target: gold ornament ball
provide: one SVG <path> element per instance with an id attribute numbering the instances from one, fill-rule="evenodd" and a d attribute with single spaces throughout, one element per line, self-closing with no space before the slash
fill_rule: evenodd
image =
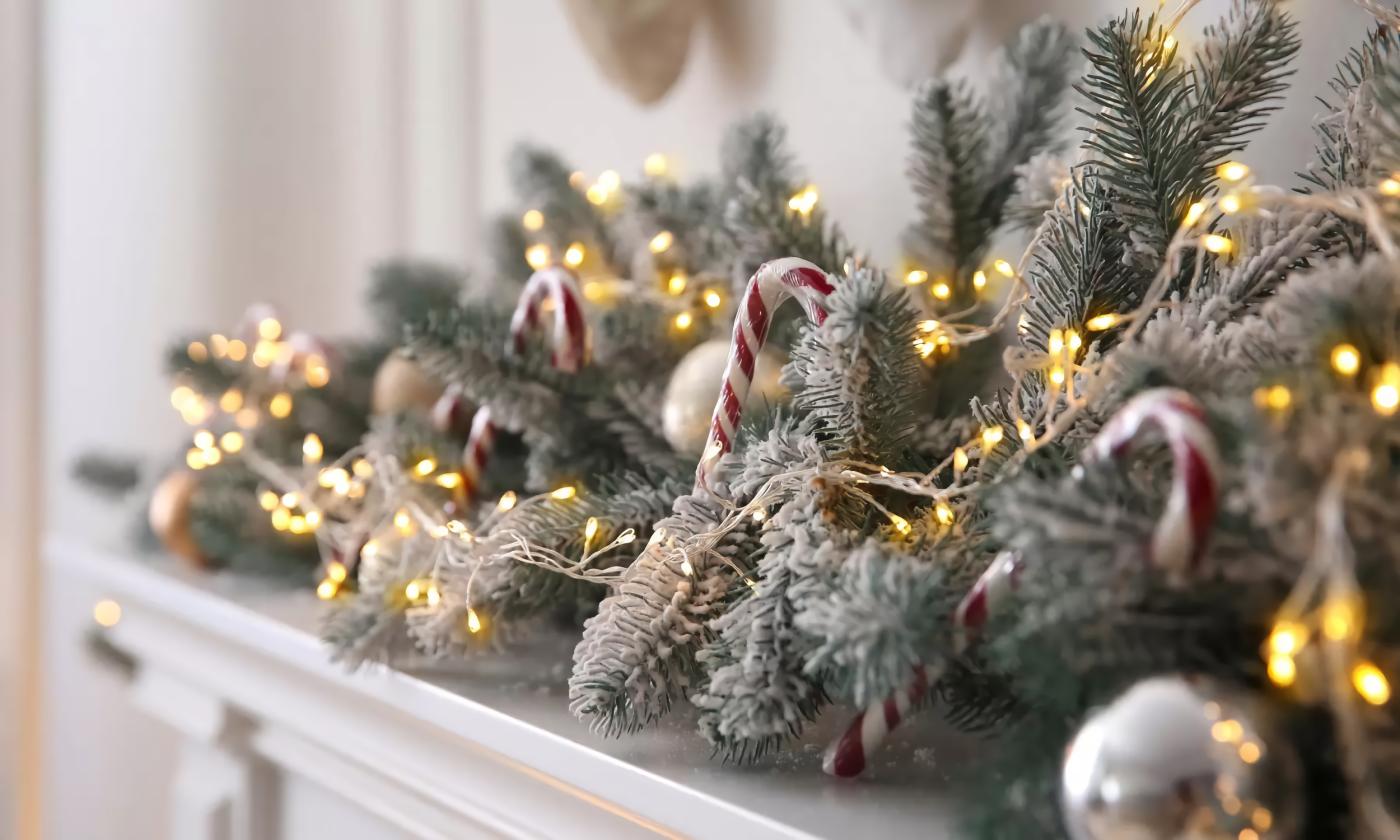
<path id="1" fill-rule="evenodd" d="M 662 429 L 665 439 L 677 452 L 698 458 L 703 452 L 730 350 L 730 339 L 716 339 L 702 343 L 690 351 L 675 368 L 665 392 L 662 409 Z M 752 387 L 743 405 L 746 412 L 757 407 L 785 402 L 790 395 L 779 380 L 784 361 L 783 354 L 765 347 L 757 356 Z"/>
<path id="2" fill-rule="evenodd" d="M 399 352 L 395 352 L 388 356 L 377 371 L 373 384 L 372 407 L 374 414 L 387 415 L 411 412 L 430 412 L 444 390 L 443 386 L 428 375 L 417 361 Z"/>
<path id="3" fill-rule="evenodd" d="M 191 506 L 199 485 L 199 478 L 192 470 L 178 469 L 168 474 L 157 484 L 151 497 L 148 512 L 150 526 L 168 552 L 184 561 L 193 568 L 203 569 L 208 567 L 208 560 L 199 549 L 191 530 Z"/>

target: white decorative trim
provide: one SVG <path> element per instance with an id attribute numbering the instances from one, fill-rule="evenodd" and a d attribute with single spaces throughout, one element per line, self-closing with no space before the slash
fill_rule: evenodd
<path id="1" fill-rule="evenodd" d="M 47 553 L 66 573 L 94 584 L 123 604 L 123 619 L 111 632 L 111 641 L 138 660 L 135 698 L 143 708 L 171 724 L 188 738 L 182 766 L 212 768 L 228 795 L 207 797 L 190 810 L 218 826 L 237 827 L 207 802 L 226 802 L 236 815 L 248 801 L 275 812 L 275 799 L 244 795 L 228 778 L 263 779 L 254 769 L 260 762 L 339 794 L 352 806 L 416 837 L 658 837 L 791 838 L 854 836 L 874 826 L 893 837 L 915 833 L 937 836 L 949 822 L 930 768 L 901 769 L 896 777 L 858 789 L 823 778 L 819 752 L 797 749 L 785 764 L 759 771 L 727 769 L 708 758 L 703 742 L 682 723 L 630 738 L 609 741 L 591 735 L 567 714 L 563 677 L 568 647 L 557 644 L 482 659 L 470 674 L 415 676 L 377 665 L 351 673 L 329 661 L 325 650 L 304 628 L 313 624 L 317 604 L 309 594 L 253 587 L 243 580 L 182 576 L 164 565 L 137 562 L 53 541 Z"/>

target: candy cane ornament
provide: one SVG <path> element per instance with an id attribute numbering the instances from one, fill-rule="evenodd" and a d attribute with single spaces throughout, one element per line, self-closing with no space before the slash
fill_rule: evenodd
<path id="1" fill-rule="evenodd" d="M 269 378 L 279 384 L 285 384 L 296 370 L 305 370 L 310 360 L 318 356 L 322 364 L 328 363 L 333 357 L 334 350 L 328 343 L 304 331 L 294 331 L 285 338 L 283 350 L 269 368 Z"/>
<path id="2" fill-rule="evenodd" d="M 1174 467 L 1171 494 L 1154 530 L 1149 550 L 1152 563 L 1177 578 L 1194 569 L 1204 553 L 1217 510 L 1220 459 L 1216 442 L 1204 419 L 1204 410 L 1198 401 L 1180 389 L 1162 388 L 1146 391 L 1129 401 L 1113 416 L 1087 448 L 1086 460 L 1095 461 L 1128 456 L 1151 428 L 1157 429 L 1173 454 Z M 918 664 L 911 685 L 868 707 L 828 749 L 823 767 L 828 774 L 845 777 L 858 775 L 892 729 L 927 691 L 928 673 Z M 1018 552 L 1001 552 L 960 602 L 954 614 L 957 651 L 961 653 L 1008 595 L 1016 590 L 1023 564 Z M 879 726 L 868 722 L 882 715 L 889 725 Z"/>
<path id="3" fill-rule="evenodd" d="M 848 779 L 860 774 L 891 732 L 926 695 L 930 679 L 926 666 L 920 663 L 914 666 L 914 675 L 909 685 L 894 692 L 883 700 L 870 704 L 827 749 L 822 767 L 827 774 Z M 1015 589 L 1021 568 L 1020 555 L 1010 551 L 1001 553 L 981 576 L 956 609 L 954 619 L 957 630 L 956 649 L 959 654 L 969 646 L 973 632 L 981 627 L 1003 599 Z M 882 719 L 883 725 L 871 722 Z"/>
<path id="4" fill-rule="evenodd" d="M 335 360 L 336 351 L 330 344 L 316 336 L 303 331 L 284 332 L 284 326 L 275 308 L 268 303 L 254 303 L 247 308 L 237 328 L 236 333 L 258 366 L 267 368 L 267 379 L 277 386 L 285 386 L 295 372 L 305 373 L 307 364 L 313 358 L 319 358 L 320 365 L 329 365 Z M 276 356 L 266 361 L 258 360 L 265 342 L 278 342 Z M 264 337 L 264 324 L 276 325 L 271 337 Z M 312 387 L 326 384 L 322 381 Z"/>
<path id="5" fill-rule="evenodd" d="M 545 301 L 550 301 L 554 312 L 554 329 L 549 333 L 552 367 L 563 372 L 577 372 L 587 357 L 588 335 L 581 304 L 581 295 L 575 274 L 562 266 L 552 266 L 537 271 L 528 279 L 512 315 L 507 353 L 518 354 L 524 352 L 529 332 L 539 326 Z M 468 502 L 475 496 L 494 447 L 496 432 L 489 406 L 482 405 L 473 415 L 467 443 L 464 448 L 461 463 L 463 498 Z"/>
<path id="6" fill-rule="evenodd" d="M 835 289 L 827 274 L 813 263 L 797 258 L 783 258 L 764 263 L 751 278 L 739 306 L 733 330 L 730 352 L 705 447 L 697 469 L 696 488 L 707 487 L 720 458 L 732 449 L 744 403 L 751 387 L 757 356 L 765 344 L 774 310 L 789 298 L 796 298 L 812 322 L 819 325 L 825 321 L 827 313 L 821 302 Z"/>
<path id="7" fill-rule="evenodd" d="M 921 664 L 914 667 L 914 676 L 909 685 L 892 693 L 882 700 L 868 705 L 864 711 L 854 719 L 841 736 L 830 744 L 824 754 L 822 767 L 826 774 L 842 778 L 853 778 L 864 771 L 872 755 L 883 743 L 893 729 L 898 726 L 923 699 L 929 689 L 929 679 L 925 667 Z"/>
<path id="8" fill-rule="evenodd" d="M 445 434 L 449 434 L 460 430 L 466 420 L 465 413 L 468 403 L 460 384 L 452 383 L 446 387 L 431 409 L 430 418 L 434 429 Z"/>
<path id="9" fill-rule="evenodd" d="M 1156 527 L 1149 550 L 1154 564 L 1178 576 L 1195 565 L 1202 554 L 1217 510 L 1217 490 L 1220 461 L 1216 442 L 1204 420 L 1204 409 L 1191 395 L 1178 389 L 1161 388 L 1143 392 L 1128 402 L 1107 423 L 1086 449 L 1086 460 L 1093 461 L 1126 456 L 1151 425 L 1159 429 L 1173 453 L 1175 465 L 1171 494 Z M 1004 551 L 984 572 L 954 612 L 962 649 L 966 647 L 969 634 L 982 626 L 1009 592 L 1015 591 L 1022 566 L 1020 554 Z"/>
<path id="10" fill-rule="evenodd" d="M 581 303 L 581 295 L 576 277 L 573 272 L 562 266 L 551 266 L 535 272 L 526 283 L 511 319 L 508 351 L 518 354 L 524 352 L 528 332 L 539 326 L 544 303 L 547 299 L 553 306 L 554 324 L 551 336 L 552 365 L 557 370 L 569 373 L 576 372 L 584 362 L 587 354 L 587 331 Z"/>
<path id="11" fill-rule="evenodd" d="M 460 468 L 462 479 L 462 496 L 466 503 L 474 498 L 481 482 L 481 478 L 494 446 L 495 438 L 495 429 L 489 407 L 482 406 L 474 414 L 472 420 L 467 442 L 464 447 Z"/>
<path id="12" fill-rule="evenodd" d="M 238 334 L 250 347 L 255 345 L 262 337 L 261 330 L 262 324 L 266 321 L 278 322 L 280 329 L 280 321 L 276 310 L 271 304 L 264 302 L 252 303 L 247 307 L 237 329 Z"/>
<path id="13" fill-rule="evenodd" d="M 1174 576 L 1180 577 L 1193 570 L 1201 560 L 1217 513 L 1218 481 L 1221 465 L 1216 441 L 1205 420 L 1205 410 L 1193 396 L 1179 389 L 1159 388 L 1143 392 L 1129 401 L 1114 415 L 1090 444 L 1087 459 L 1094 461 L 1123 457 L 1131 453 L 1147 430 L 1155 428 L 1170 449 L 1173 459 L 1172 485 L 1165 508 L 1155 527 L 1149 549 L 1151 562 Z"/>
<path id="14" fill-rule="evenodd" d="M 980 629 L 1010 593 L 1018 588 L 1020 573 L 1023 567 L 1021 555 L 1017 552 L 1005 551 L 999 554 L 977 580 L 955 610 L 954 619 L 956 631 L 956 649 L 959 654 L 970 646 L 974 633 Z"/>

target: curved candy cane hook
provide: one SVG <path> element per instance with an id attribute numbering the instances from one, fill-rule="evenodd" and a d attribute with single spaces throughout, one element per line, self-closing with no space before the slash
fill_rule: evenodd
<path id="1" fill-rule="evenodd" d="M 588 337 L 577 280 L 573 272 L 561 266 L 552 266 L 536 271 L 527 281 L 512 315 L 507 352 L 517 354 L 524 351 L 529 332 L 540 325 L 540 317 L 545 299 L 553 302 L 554 324 L 550 335 L 551 361 L 554 368 L 564 372 L 577 372 L 587 357 Z M 464 448 L 461 466 L 464 496 L 467 502 L 474 498 L 494 446 L 496 431 L 489 407 L 482 405 L 473 415 L 468 440 Z"/>
<path id="2" fill-rule="evenodd" d="M 463 480 L 462 484 L 463 496 L 468 502 L 475 497 L 481 482 L 481 478 L 494 446 L 495 438 L 495 427 L 491 420 L 491 413 L 488 407 L 483 406 L 474 413 L 467 442 L 464 446 L 460 469 Z"/>
<path id="3" fill-rule="evenodd" d="M 553 304 L 554 326 L 550 337 L 553 367 L 564 372 L 576 372 L 584 362 L 587 354 L 587 328 L 584 320 L 578 283 L 573 271 L 561 266 L 551 266 L 534 272 L 526 283 L 511 319 L 509 351 L 517 354 L 524 351 L 528 331 L 539 326 L 542 305 L 546 299 Z"/>
<path id="4" fill-rule="evenodd" d="M 1174 465 L 1171 490 L 1165 507 L 1154 529 L 1150 552 L 1152 562 L 1172 574 L 1181 575 L 1193 569 L 1203 556 L 1217 512 L 1218 478 L 1221 469 L 1219 453 L 1214 436 L 1205 422 L 1204 410 L 1198 401 L 1185 391 L 1173 388 L 1159 388 L 1143 392 L 1129 401 L 1114 415 L 1090 444 L 1088 458 L 1095 461 L 1122 457 L 1130 453 L 1149 428 L 1157 429 L 1172 453 Z"/>
<path id="5" fill-rule="evenodd" d="M 720 458 L 732 449 L 744 402 L 750 390 L 757 356 L 764 346 L 771 323 L 773 311 L 789 298 L 797 298 L 812 322 L 822 324 L 828 315 L 821 302 L 835 289 L 827 274 L 813 263 L 797 258 L 783 258 L 764 263 L 750 279 L 736 315 L 729 356 L 705 448 L 697 468 L 696 487 L 706 487 Z"/>
<path id="6" fill-rule="evenodd" d="M 1203 554 L 1217 510 L 1218 478 L 1221 468 L 1216 440 L 1204 420 L 1204 409 L 1194 397 L 1178 388 L 1159 388 L 1143 392 L 1127 402 L 1104 426 L 1085 451 L 1086 461 L 1125 457 L 1140 442 L 1147 428 L 1157 428 L 1174 455 L 1173 483 L 1165 508 L 1156 525 L 1149 551 L 1154 564 L 1177 576 L 1193 568 Z M 1012 552 L 1002 552 L 977 581 L 955 611 L 955 621 L 961 634 L 959 647 L 966 647 L 968 634 L 982 626 L 1008 592 L 1015 590 L 1021 567 L 1021 556 Z"/>

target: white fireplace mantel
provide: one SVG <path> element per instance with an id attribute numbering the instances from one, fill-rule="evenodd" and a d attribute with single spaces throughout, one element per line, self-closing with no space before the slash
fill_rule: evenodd
<path id="1" fill-rule="evenodd" d="M 683 719 L 639 735 L 611 740 L 591 733 L 568 714 L 565 692 L 571 638 L 549 636 L 511 653 L 484 656 L 448 671 L 411 673 L 375 665 L 352 672 L 332 663 L 313 632 L 318 606 L 309 592 L 275 589 L 246 579 L 185 573 L 169 561 L 133 558 L 56 539 L 48 545 L 49 561 L 89 582 L 123 608 L 109 640 L 137 663 L 131 689 L 135 704 L 181 733 L 180 759 L 172 786 L 171 836 L 185 840 L 270 840 L 288 835 L 278 810 L 292 807 L 290 777 L 336 793 L 337 808 L 358 811 L 411 837 L 677 837 L 756 838 L 947 837 L 951 822 L 946 780 L 933 755 L 946 765 L 956 748 L 927 720 L 900 731 L 867 780 L 853 783 L 824 778 L 819 769 L 820 746 L 845 714 L 826 716 L 802 745 L 755 767 L 724 767 Z"/>

